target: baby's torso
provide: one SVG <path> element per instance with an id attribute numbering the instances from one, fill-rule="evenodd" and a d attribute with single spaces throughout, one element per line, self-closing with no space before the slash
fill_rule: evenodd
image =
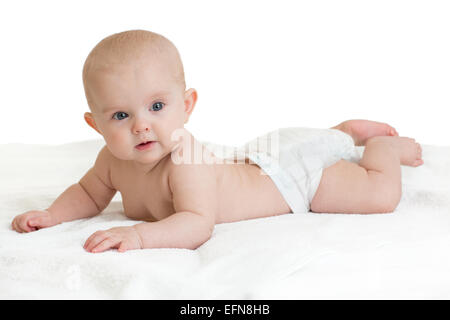
<path id="1" fill-rule="evenodd" d="M 245 219 L 249 219 L 272 216 L 287 213 L 291 211 L 288 205 L 272 180 L 267 174 L 261 174 L 262 171 L 257 164 L 249 164 L 247 158 L 246 163 L 241 163 L 223 164 L 217 165 L 217 172 L 219 191 L 219 206 L 218 223 L 237 221 Z"/>
<path id="2" fill-rule="evenodd" d="M 125 161 L 116 161 L 111 166 L 111 181 L 115 189 L 121 193 L 123 206 L 125 215 L 132 219 L 150 221 L 157 221 L 163 219 L 173 213 L 174 210 L 172 205 L 171 194 L 168 183 L 168 172 L 164 168 L 163 163 L 158 164 L 152 171 L 152 173 L 147 175 L 137 172 Z"/>
<path id="3" fill-rule="evenodd" d="M 255 164 L 250 164 L 247 159 L 246 163 L 236 163 L 204 164 L 214 166 L 214 172 L 217 185 L 218 212 L 216 214 L 216 223 L 221 223 L 277 215 L 291 212 L 290 208 L 269 176 L 261 173 L 259 166 Z M 115 189 L 121 193 L 125 215 L 132 219 L 150 221 L 157 221 L 167 217 L 175 212 L 172 199 L 172 195 L 169 185 L 169 169 L 172 161 L 169 157 L 164 159 L 152 170 L 151 174 L 143 175 L 135 172 L 126 162 L 118 161 L 111 165 L 111 181 Z"/>

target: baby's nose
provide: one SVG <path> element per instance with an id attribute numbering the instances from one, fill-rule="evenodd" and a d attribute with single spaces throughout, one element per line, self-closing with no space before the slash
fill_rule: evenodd
<path id="1" fill-rule="evenodd" d="M 134 133 L 137 134 L 143 132 L 148 132 L 149 130 L 148 126 L 147 126 L 140 128 L 136 128 L 134 129 Z"/>

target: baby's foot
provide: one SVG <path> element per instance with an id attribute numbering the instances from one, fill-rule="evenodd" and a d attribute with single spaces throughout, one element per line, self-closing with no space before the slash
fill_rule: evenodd
<path id="1" fill-rule="evenodd" d="M 342 131 L 352 136 L 356 146 L 363 146 L 369 138 L 377 136 L 398 136 L 397 130 L 391 126 L 387 124 L 373 121 L 365 120 L 349 120 L 343 122 L 334 128 Z"/>
<path id="2" fill-rule="evenodd" d="M 424 162 L 422 159 L 422 149 L 420 144 L 414 141 L 416 139 L 405 137 L 392 137 L 393 146 L 399 151 L 399 155 L 401 164 L 404 165 L 415 167 L 422 165 Z"/>
<path id="3" fill-rule="evenodd" d="M 422 159 L 422 149 L 419 143 L 415 142 L 415 139 L 412 138 L 395 136 L 396 137 L 374 137 L 368 144 L 373 141 L 377 141 L 384 140 L 391 144 L 398 153 L 399 158 L 402 165 L 412 166 L 413 167 L 417 167 L 423 164 L 424 162 Z"/>

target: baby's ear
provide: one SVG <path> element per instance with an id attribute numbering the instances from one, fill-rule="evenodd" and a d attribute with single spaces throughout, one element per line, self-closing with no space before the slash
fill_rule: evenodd
<path id="1" fill-rule="evenodd" d="M 197 92 L 195 89 L 191 88 L 185 92 L 185 96 L 184 101 L 186 116 L 185 123 L 187 123 L 192 112 L 195 106 L 197 99 Z"/>
<path id="2" fill-rule="evenodd" d="M 97 126 L 94 119 L 92 115 L 93 114 L 89 112 L 85 112 L 84 117 L 84 118 L 88 125 L 98 132 L 100 135 L 101 133 L 97 128 Z"/>

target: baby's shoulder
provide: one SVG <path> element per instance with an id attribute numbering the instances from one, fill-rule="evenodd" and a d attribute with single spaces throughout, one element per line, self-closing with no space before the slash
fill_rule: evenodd
<path id="1" fill-rule="evenodd" d="M 92 169 L 93 169 L 94 172 L 105 184 L 111 188 L 113 188 L 113 186 L 111 180 L 111 164 L 113 160 L 114 162 L 114 156 L 113 156 L 105 145 L 99 152 L 97 156 L 96 160 Z"/>
<path id="2" fill-rule="evenodd" d="M 95 165 L 98 166 L 105 167 L 109 167 L 111 163 L 115 160 L 115 158 L 109 150 L 106 145 L 99 151 L 99 152 L 96 159 Z"/>
<path id="3" fill-rule="evenodd" d="M 206 183 L 210 183 L 206 181 L 214 181 L 216 176 L 216 166 L 217 165 L 203 162 L 182 162 L 172 160 L 174 159 L 170 159 L 167 163 L 167 172 L 169 180 L 170 185 L 178 184 L 189 185 L 191 186 L 197 184 Z"/>

